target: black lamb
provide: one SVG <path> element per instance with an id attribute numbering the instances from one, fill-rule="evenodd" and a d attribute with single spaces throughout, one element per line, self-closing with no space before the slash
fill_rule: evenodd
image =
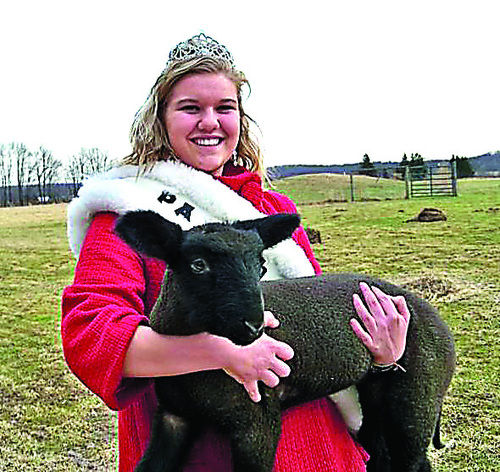
<path id="1" fill-rule="evenodd" d="M 150 210 L 126 213 L 117 221 L 116 232 L 132 247 L 141 253 L 167 261 L 168 269 L 160 296 L 150 317 L 151 328 L 162 334 L 189 335 L 205 331 L 228 338 L 240 345 L 249 344 L 263 333 L 263 306 L 280 320 L 280 327 L 270 335 L 294 347 L 295 355 L 289 363 L 292 372 L 274 389 L 261 385 L 262 400 L 258 403 L 251 402 L 243 387 L 221 370 L 158 378 L 155 383 L 159 404 L 153 425 L 151 441 L 135 471 L 180 471 L 191 445 L 202 428 L 208 424 L 229 436 L 235 472 L 271 472 L 281 428 L 281 411 L 288 407 L 332 394 L 353 385 L 357 387 L 364 419 L 357 438 L 371 456 L 367 466 L 369 472 L 428 472 L 432 469 L 425 453 L 434 434 L 434 445 L 439 446 L 439 423 L 442 401 L 451 379 L 455 364 L 454 346 L 450 332 L 433 307 L 417 296 L 388 282 L 367 276 L 342 273 L 313 277 L 261 282 L 264 250 L 291 236 L 301 220 L 297 215 L 277 215 L 233 224 L 211 223 L 185 231 Z M 392 296 L 403 295 L 411 313 L 405 353 L 399 362 L 406 371 L 378 373 L 371 371 L 371 355 L 352 331 L 348 320 L 357 316 L 351 300 L 361 281 L 376 286 Z"/>

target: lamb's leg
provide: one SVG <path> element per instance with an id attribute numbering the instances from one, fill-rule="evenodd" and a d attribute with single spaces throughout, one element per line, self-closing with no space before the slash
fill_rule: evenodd
<path id="1" fill-rule="evenodd" d="M 435 425 L 436 417 L 432 398 L 428 398 L 427 404 L 421 404 L 416 406 L 414 402 L 399 401 L 399 409 L 394 407 L 394 405 L 387 405 L 387 410 L 388 414 L 386 419 L 385 434 L 393 471 L 422 472 L 431 472 L 431 466 L 426 454 Z M 421 392 L 424 399 L 424 392 Z"/>
<path id="2" fill-rule="evenodd" d="M 366 450 L 370 454 L 370 458 L 367 464 L 367 472 L 392 472 L 391 464 L 385 436 L 385 409 L 381 407 L 383 404 L 385 383 L 376 378 L 371 377 L 364 381 L 358 387 L 361 402 L 363 409 L 363 421 L 357 437 L 361 444 Z"/>
<path id="3" fill-rule="evenodd" d="M 230 432 L 232 451 L 234 472 L 271 472 L 274 464 L 276 450 L 281 432 L 281 413 L 277 400 L 273 399 L 271 401 L 261 405 L 253 405 L 257 408 L 248 408 L 243 417 L 240 412 L 234 423 L 238 427 Z M 263 398 L 261 402 L 263 403 L 270 399 Z"/>
<path id="4" fill-rule="evenodd" d="M 407 373 L 397 372 L 380 374 L 369 382 L 360 385 L 360 393 L 364 414 L 364 420 L 359 437 L 360 442 L 367 450 L 371 457 L 367 467 L 368 472 L 431 472 L 431 467 L 426 454 L 435 426 L 439 404 L 439 393 L 432 390 L 433 385 L 427 385 L 412 373 L 410 368 Z"/>
<path id="5" fill-rule="evenodd" d="M 158 408 L 155 414 L 152 425 L 151 440 L 145 453 L 140 461 L 135 468 L 135 472 L 175 472 L 180 471 L 183 464 L 192 444 L 193 438 L 195 433 L 185 420 L 179 417 L 169 414 Z"/>

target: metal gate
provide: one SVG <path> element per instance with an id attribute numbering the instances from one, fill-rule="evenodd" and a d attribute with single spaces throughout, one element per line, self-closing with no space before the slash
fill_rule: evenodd
<path id="1" fill-rule="evenodd" d="M 457 196 L 457 181 L 456 162 L 451 163 L 429 166 L 431 165 L 414 167 L 407 166 L 405 170 L 406 198 L 437 196 Z"/>

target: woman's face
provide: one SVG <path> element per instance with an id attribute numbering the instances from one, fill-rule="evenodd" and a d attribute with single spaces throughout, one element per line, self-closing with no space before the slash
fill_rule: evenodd
<path id="1" fill-rule="evenodd" d="M 176 155 L 186 164 L 200 170 L 216 175 L 221 175 L 224 164 L 230 159 L 239 139 L 240 119 L 236 87 L 232 81 L 222 73 L 191 74 L 180 80 L 173 88 L 165 109 L 163 116 L 170 144 Z"/>

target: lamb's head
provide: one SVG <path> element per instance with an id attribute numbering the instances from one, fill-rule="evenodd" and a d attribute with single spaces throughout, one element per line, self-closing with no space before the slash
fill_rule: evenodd
<path id="1" fill-rule="evenodd" d="M 291 235 L 300 222 L 298 215 L 275 215 L 258 219 L 233 223 L 210 223 L 184 231 L 176 224 L 168 221 L 155 212 L 149 211 L 128 212 L 118 219 L 115 229 L 118 235 L 137 251 L 166 261 L 170 271 L 169 284 L 173 284 L 176 296 L 186 317 L 185 321 L 193 332 L 207 331 L 230 339 L 237 344 L 244 345 L 252 342 L 263 333 L 263 302 L 260 280 L 265 272 L 263 250 L 273 246 Z"/>

